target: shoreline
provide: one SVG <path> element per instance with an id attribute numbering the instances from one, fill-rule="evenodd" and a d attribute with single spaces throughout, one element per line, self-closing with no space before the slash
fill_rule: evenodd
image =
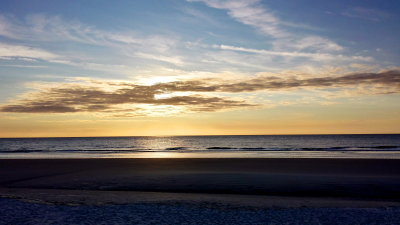
<path id="1" fill-rule="evenodd" d="M 12 136 L 8 137 L 0 137 L 0 139 L 25 139 L 33 138 L 31 139 L 38 138 L 96 138 L 129 137 L 198 137 L 221 136 L 317 136 L 322 135 L 320 136 L 327 135 L 400 135 L 400 133 L 323 133 L 319 134 L 313 133 L 304 133 L 306 134 L 298 133 L 299 134 L 294 133 L 290 133 L 288 134 L 215 134 L 207 135 L 203 134 L 185 135 L 136 135 L 130 136 L 132 135 L 112 136 L 39 136 L 25 137 L 27 136 L 19 137 Z"/>
<path id="2" fill-rule="evenodd" d="M 400 155 L 398 151 L 384 151 L 366 150 L 364 151 L 238 151 L 220 152 L 198 151 L 189 152 L 181 151 L 157 151 L 151 152 L 107 153 L 102 152 L 100 153 L 75 153 L 51 152 L 41 153 L 37 152 L 33 153 L 18 153 L 12 152 L 0 154 L 0 160 L 5 159 L 147 159 L 168 158 L 172 159 L 177 158 L 192 158 L 196 159 L 203 158 L 211 159 L 216 158 L 238 158 L 236 159 L 245 158 L 249 159 L 254 158 L 262 158 L 266 159 L 275 158 L 277 159 L 282 158 L 324 159 L 400 159 Z"/>

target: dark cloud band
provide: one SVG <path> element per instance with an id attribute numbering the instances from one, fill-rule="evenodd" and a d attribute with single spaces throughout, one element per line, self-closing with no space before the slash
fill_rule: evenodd
<path id="1" fill-rule="evenodd" d="M 378 73 L 357 73 L 334 77 L 324 77 L 304 79 L 269 77 L 262 77 L 226 84 L 207 84 L 207 82 L 198 81 L 176 82 L 160 84 L 156 87 L 160 90 L 167 91 L 180 91 L 203 92 L 228 92 L 232 93 L 257 91 L 268 90 L 276 90 L 296 88 L 303 88 L 336 87 L 340 87 L 363 84 L 374 85 L 379 84 L 394 87 L 400 89 L 400 70 L 391 70 Z"/>
<path id="2" fill-rule="evenodd" d="M 84 112 L 105 112 L 109 113 L 122 112 L 117 106 L 127 104 L 139 105 L 141 104 L 158 105 L 183 106 L 189 111 L 215 111 L 232 108 L 239 108 L 256 106 L 257 105 L 241 100 L 235 100 L 224 97 L 206 96 L 205 93 L 210 92 L 215 94 L 223 92 L 228 93 L 235 93 L 274 90 L 284 90 L 296 88 L 352 87 L 358 85 L 369 85 L 374 86 L 378 85 L 390 88 L 390 93 L 400 93 L 400 70 L 390 70 L 378 73 L 356 73 L 333 77 L 323 77 L 303 79 L 293 78 L 282 78 L 269 76 L 261 77 L 229 83 L 224 83 L 213 80 L 202 80 L 180 81 L 150 85 L 140 85 L 129 83 L 116 83 L 100 81 L 93 81 L 92 85 L 88 84 L 84 85 L 74 84 L 60 84 L 59 86 L 35 92 L 28 98 L 19 99 L 10 104 L 4 105 L 0 108 L 1 112 L 26 113 L 61 113 Z M 162 94 L 174 93 L 177 92 L 195 92 L 200 93 L 195 95 L 181 96 L 175 96 L 164 98 L 157 98 L 157 95 Z M 113 87 L 113 91 L 108 91 L 98 87 L 98 83 L 108 87 Z M 131 111 L 136 109 L 126 109 Z"/>

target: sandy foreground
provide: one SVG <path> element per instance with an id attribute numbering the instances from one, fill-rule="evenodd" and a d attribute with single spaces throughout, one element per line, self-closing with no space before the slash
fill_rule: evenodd
<path id="1" fill-rule="evenodd" d="M 204 224 L 337 224 L 382 224 L 389 225 L 400 224 L 399 216 L 400 210 L 400 159 L 309 159 L 277 158 L 273 159 L 231 158 L 206 159 L 182 158 L 167 158 L 164 159 L 0 159 L 0 225 L 8 224 L 55 224 L 59 225 L 68 224 Z"/>
<path id="2" fill-rule="evenodd" d="M 0 159 L 0 196 L 42 202 L 65 204 L 94 205 L 109 204 L 182 202 L 199 204 L 204 203 L 224 205 L 251 207 L 371 207 L 400 206 L 400 160 L 396 159 L 292 159 L 288 158 L 276 159 L 231 159 L 227 158 L 209 159 L 189 159 L 166 158 L 162 159 Z"/>

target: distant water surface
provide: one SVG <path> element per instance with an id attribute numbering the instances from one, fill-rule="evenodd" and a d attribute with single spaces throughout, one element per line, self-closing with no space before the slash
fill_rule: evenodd
<path id="1" fill-rule="evenodd" d="M 160 137 L 87 137 L 65 138 L 0 138 L 0 158 L 91 158 L 114 157 L 143 157 L 147 158 L 162 157 L 284 157 L 336 157 L 379 158 L 400 158 L 400 134 L 370 134 L 366 135 L 254 135 L 240 136 L 236 135 L 228 136 L 182 136 Z"/>

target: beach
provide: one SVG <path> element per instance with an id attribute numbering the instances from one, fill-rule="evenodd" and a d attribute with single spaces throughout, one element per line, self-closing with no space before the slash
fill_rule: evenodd
<path id="1" fill-rule="evenodd" d="M 288 214 L 293 220 L 299 213 L 303 215 L 305 210 L 313 217 L 317 216 L 321 220 L 327 213 L 331 216 L 351 212 L 351 221 L 358 216 L 368 214 L 368 210 L 376 210 L 380 216 L 372 217 L 383 223 L 395 215 L 400 206 L 400 164 L 398 159 L 363 159 L 275 158 L 154 158 L 148 159 L 136 158 L 99 159 L 0 159 L 0 195 L 4 203 L 0 210 L 22 207 L 25 213 L 49 207 L 53 210 L 87 209 L 104 211 L 112 206 L 137 210 L 157 211 L 161 208 L 180 212 L 169 222 L 173 224 L 182 212 L 201 213 L 205 210 L 217 211 L 219 216 L 232 211 L 244 213 L 262 212 L 255 221 L 277 209 L 285 210 L 274 213 Z M 4 221 L 11 222 L 20 217 L 21 213 L 11 210 Z M 346 224 L 350 221 L 341 219 L 332 224 Z M 48 205 L 60 205 L 68 208 L 52 208 Z M 398 221 L 390 219 L 387 224 L 394 224 Z M 147 219 L 141 218 L 144 224 L 149 223 Z M 196 220 L 194 224 L 201 224 L 201 220 Z M 97 216 L 88 216 L 93 220 Z M 299 221 L 299 217 L 291 222 Z M 75 215 L 69 212 L 65 215 Z M 40 222 L 46 224 L 45 220 Z"/>
<path id="2" fill-rule="evenodd" d="M 400 196 L 400 164 L 398 159 L 306 159 L 290 158 L 274 159 L 226 158 L 204 159 L 183 158 L 135 159 L 0 159 L 0 187 L 5 188 L 88 190 L 187 193 L 232 194 L 310 197 L 349 197 L 354 198 L 398 200 Z"/>
<path id="3" fill-rule="evenodd" d="M 318 225 L 323 224 L 400 225 L 400 1 L 329 1 L 201 0 L 148 1 L 144 0 L 99 1 L 91 0 L 24 1 L 0 0 L 0 225 L 34 225 L 185 224 Z"/>

